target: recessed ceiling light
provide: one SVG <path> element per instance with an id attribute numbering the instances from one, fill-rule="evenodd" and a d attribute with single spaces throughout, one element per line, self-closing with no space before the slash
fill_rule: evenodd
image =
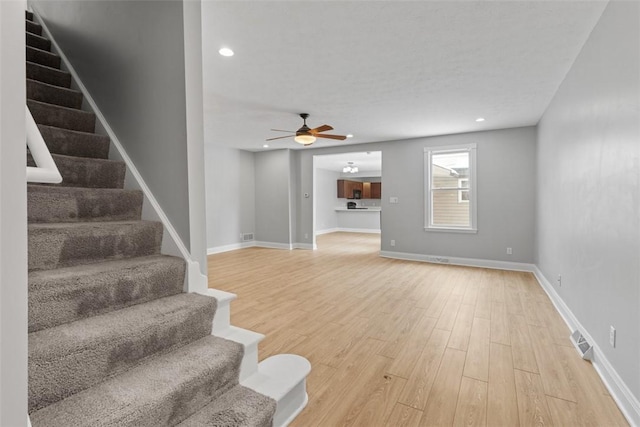
<path id="1" fill-rule="evenodd" d="M 474 121 L 478 122 L 482 122 L 486 120 L 485 119 L 481 117 L 478 118 Z"/>
<path id="2" fill-rule="evenodd" d="M 224 47 L 219 50 L 219 54 L 226 57 L 230 57 L 234 55 L 234 51 L 229 48 Z"/>
<path id="3" fill-rule="evenodd" d="M 267 144 L 263 144 L 263 148 L 269 148 L 269 145 Z"/>
<path id="4" fill-rule="evenodd" d="M 345 136 L 348 138 L 352 138 L 353 136 L 353 134 L 349 134 Z"/>

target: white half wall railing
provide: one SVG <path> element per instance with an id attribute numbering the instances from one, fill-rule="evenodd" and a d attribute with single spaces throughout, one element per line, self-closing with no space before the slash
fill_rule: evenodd
<path id="1" fill-rule="evenodd" d="M 58 183 L 62 182 L 62 177 L 35 122 L 35 121 L 27 106 L 25 104 L 26 113 L 25 117 L 26 121 L 26 140 L 27 146 L 35 162 L 37 167 L 27 166 L 27 182 L 46 183 Z"/>

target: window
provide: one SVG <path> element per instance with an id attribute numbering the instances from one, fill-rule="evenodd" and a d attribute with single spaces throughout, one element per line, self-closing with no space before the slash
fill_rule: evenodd
<path id="1" fill-rule="evenodd" d="M 470 144 L 462 146 L 432 147 L 425 147 L 425 230 L 435 230 L 471 232 L 476 232 L 476 208 L 477 204 L 475 168 L 476 162 L 476 144 Z"/>

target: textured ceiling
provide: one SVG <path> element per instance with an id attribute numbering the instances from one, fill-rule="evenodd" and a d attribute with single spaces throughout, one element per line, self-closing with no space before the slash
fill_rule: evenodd
<path id="1" fill-rule="evenodd" d="M 261 150 L 265 139 L 283 135 L 269 128 L 296 130 L 302 123 L 297 113 L 310 112 L 309 127 L 331 124 L 339 135 L 351 133 L 356 136 L 345 141 L 319 140 L 312 147 L 350 144 L 532 125 L 537 123 L 607 4 L 599 1 L 348 1 L 206 1 L 202 3 L 205 122 L 205 142 L 250 150 Z M 270 148 L 302 148 L 290 139 L 271 141 Z M 234 57 L 222 57 L 217 52 L 224 45 L 236 51 Z M 477 116 L 486 118 L 486 122 L 476 123 Z"/>

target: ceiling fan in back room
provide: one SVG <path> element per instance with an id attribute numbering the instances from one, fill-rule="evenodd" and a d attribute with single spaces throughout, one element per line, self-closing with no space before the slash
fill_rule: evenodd
<path id="1" fill-rule="evenodd" d="M 303 125 L 296 131 L 292 131 L 276 129 L 271 129 L 272 131 L 281 132 L 285 132 L 292 133 L 289 135 L 265 139 L 268 141 L 293 137 L 296 142 L 306 146 L 313 144 L 316 140 L 316 138 L 322 138 L 338 140 L 344 140 L 348 137 L 341 135 L 322 134 L 322 132 L 333 130 L 331 126 L 325 124 L 312 129 L 307 126 L 306 121 L 310 114 L 305 113 L 301 113 L 300 116 L 303 120 Z"/>

